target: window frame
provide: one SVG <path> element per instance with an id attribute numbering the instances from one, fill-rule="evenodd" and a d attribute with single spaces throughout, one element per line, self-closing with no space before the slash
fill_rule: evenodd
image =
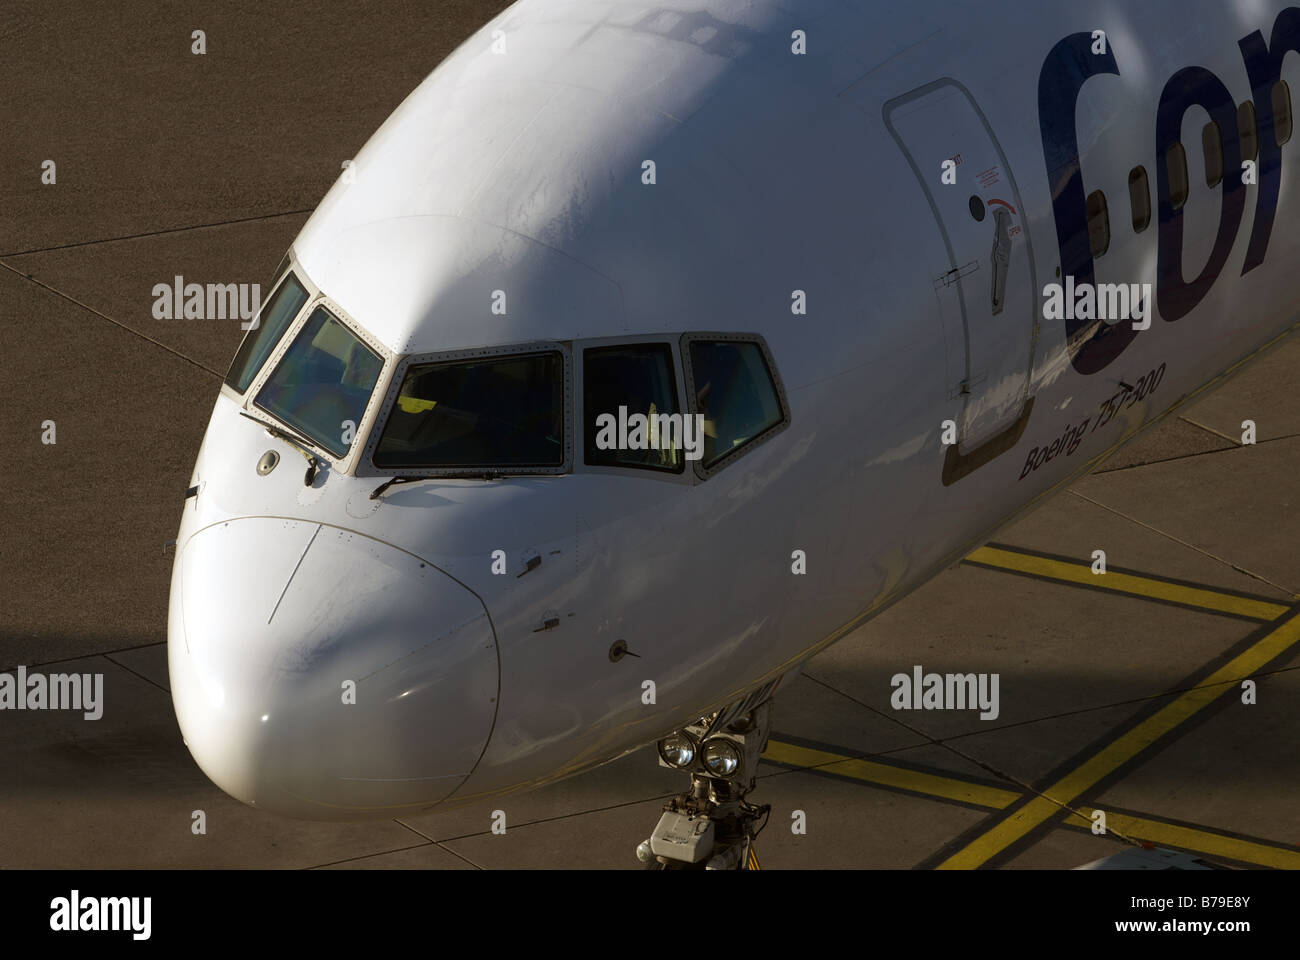
<path id="1" fill-rule="evenodd" d="M 259 296 L 259 304 L 256 316 L 260 329 L 262 309 L 271 301 L 292 273 L 307 294 L 300 312 L 310 302 L 315 295 L 314 289 L 295 268 L 288 253 L 280 262 L 264 297 Z M 253 389 L 253 385 L 257 382 L 271 355 L 269 352 L 266 360 L 242 392 L 228 382 L 235 362 L 248 338 L 257 331 L 252 328 L 245 330 L 227 367 L 226 373 L 222 375 L 222 387 L 229 390 L 231 395 L 237 397 L 246 397 Z M 285 330 L 289 330 L 298 319 L 298 314 L 294 314 Z"/>
<path id="2" fill-rule="evenodd" d="M 1107 253 L 1111 244 L 1111 234 L 1108 203 L 1103 189 L 1093 190 L 1085 199 L 1085 218 L 1089 239 L 1089 251 L 1093 260 L 1099 259 Z M 1104 242 L 1099 249 L 1094 248 L 1093 241 L 1093 228 L 1094 220 L 1100 224 L 1100 232 L 1103 236 Z M 1095 218 L 1088 210 L 1095 198 L 1099 198 L 1100 204 L 1100 211 Z"/>
<path id="3" fill-rule="evenodd" d="M 299 327 L 310 314 L 313 307 L 324 295 L 295 259 L 292 248 L 281 262 L 282 273 L 279 278 L 280 282 L 291 271 L 307 291 L 308 295 L 299 311 L 287 326 L 279 341 L 268 354 L 263 364 L 242 394 L 226 383 L 223 376 L 221 393 L 234 401 L 245 411 L 253 412 L 251 400 L 260 390 L 264 381 L 294 338 Z M 392 356 L 389 351 L 383 350 L 385 357 Z M 279 285 L 278 281 L 272 288 L 271 295 Z M 373 343 L 372 338 L 367 338 L 367 343 Z M 349 324 L 356 332 L 354 324 Z M 265 302 L 271 299 L 267 296 Z"/>
<path id="4" fill-rule="evenodd" d="M 653 333 L 584 339 L 573 342 L 575 376 L 573 429 L 574 433 L 574 472 L 615 475 L 623 477 L 634 476 L 644 479 L 693 484 L 696 480 L 692 472 L 684 466 L 679 472 L 625 464 L 587 464 L 585 458 L 585 354 L 587 350 L 619 346 L 668 346 L 670 353 L 677 411 L 687 416 L 684 366 L 679 344 L 679 333 Z M 582 448 L 581 456 L 577 453 L 580 440 Z M 584 401 L 580 406 L 576 401 L 580 398 Z"/>
<path id="5" fill-rule="evenodd" d="M 1176 141 L 1167 148 L 1161 162 L 1166 163 L 1166 175 L 1168 187 L 1168 201 L 1172 211 L 1177 212 L 1185 206 L 1190 198 L 1191 189 L 1190 178 L 1190 173 L 1188 168 L 1186 150 L 1181 141 Z M 1182 186 L 1181 198 L 1175 201 L 1174 184 L 1174 167 L 1170 164 L 1171 158 L 1176 156 L 1178 161 Z"/>
<path id="6" fill-rule="evenodd" d="M 1225 171 L 1225 166 L 1223 134 L 1215 120 L 1210 120 L 1202 129 L 1202 146 L 1206 187 L 1213 190 L 1223 182 Z M 1211 173 L 1215 172 L 1212 166 L 1212 161 L 1217 167 L 1217 177 L 1211 178 Z"/>
<path id="7" fill-rule="evenodd" d="M 1294 134 L 1294 117 L 1293 106 L 1287 82 L 1279 77 L 1270 90 L 1271 130 L 1274 142 L 1279 149 L 1290 141 Z M 1286 126 L 1286 139 L 1279 139 L 1278 132 L 1278 96 L 1280 92 L 1281 102 L 1285 108 Z"/>
<path id="8" fill-rule="evenodd" d="M 357 441 L 366 436 L 374 421 L 377 399 L 383 396 L 393 369 L 396 354 L 363 327 L 335 301 L 324 295 L 297 259 L 291 248 L 282 262 L 283 272 L 292 271 L 308 292 L 309 296 L 242 395 L 222 380 L 221 394 L 254 419 L 269 426 L 290 431 L 308 442 L 307 446 L 319 460 L 341 474 L 353 473 L 359 464 L 362 447 Z M 379 355 L 383 362 L 375 387 L 357 428 L 347 456 L 340 458 L 253 403 L 272 371 L 277 368 L 283 356 L 317 306 L 323 306 L 354 335 Z"/>
<path id="9" fill-rule="evenodd" d="M 394 353 L 361 326 L 332 299 L 320 293 L 319 289 L 305 283 L 303 274 L 295 264 L 293 270 L 312 294 L 288 328 L 245 393 L 240 395 L 232 393 L 242 409 L 254 418 L 271 426 L 287 430 L 306 441 L 309 448 L 319 459 L 341 474 L 352 473 L 360 462 L 361 445 L 357 441 L 366 436 L 374 423 L 377 400 L 387 388 L 393 365 Z M 338 457 L 292 426 L 278 419 L 254 402 L 265 382 L 277 367 L 303 327 L 318 307 L 322 307 L 381 358 L 381 369 L 346 456 Z"/>
<path id="10" fill-rule="evenodd" d="M 315 300 L 309 299 L 300 313 L 289 326 L 281 341 L 270 355 L 255 381 L 257 388 L 248 390 L 246 409 L 250 414 L 260 414 L 261 418 L 281 427 L 308 442 L 312 449 L 335 467 L 353 462 L 357 448 L 357 439 L 363 436 L 362 432 L 371 416 L 376 397 L 384 383 L 384 374 L 390 364 L 391 354 L 371 336 L 366 333 L 329 298 L 319 295 Z M 285 355 L 318 308 L 322 309 L 375 354 L 382 362 L 373 387 L 356 428 L 347 454 L 340 457 L 331 450 L 322 446 L 303 429 L 279 418 L 256 401 L 265 383 L 282 361 Z"/>
<path id="11" fill-rule="evenodd" d="M 490 473 L 496 471 L 511 475 L 557 476 L 574 472 L 574 391 L 573 350 L 571 341 L 531 341 L 505 345 L 406 355 L 393 364 L 388 379 L 371 399 L 380 398 L 373 416 L 368 415 L 369 426 L 365 444 L 357 465 L 356 476 L 371 477 L 411 476 L 430 477 L 460 475 L 480 471 Z M 394 406 L 407 373 L 412 366 L 477 359 L 491 359 L 549 352 L 561 354 L 563 375 L 563 409 L 561 421 L 565 430 L 562 445 L 563 460 L 559 465 L 534 467 L 499 466 L 467 467 L 382 467 L 375 464 L 374 456 L 382 431 Z"/>
<path id="12" fill-rule="evenodd" d="M 1259 132 L 1258 119 L 1253 100 L 1249 99 L 1238 105 L 1237 112 L 1238 137 L 1240 156 L 1241 161 L 1258 161 L 1259 149 Z M 1249 116 L 1249 128 L 1243 124 L 1243 116 Z M 1247 153 L 1245 144 L 1248 138 L 1252 149 Z M 1249 138 L 1245 135 L 1249 130 Z"/>
<path id="13" fill-rule="evenodd" d="M 702 481 L 708 479 L 766 443 L 789 427 L 791 418 L 787 395 L 775 360 L 764 338 L 756 333 L 742 333 L 715 331 L 692 331 L 680 335 L 680 348 L 688 414 L 693 416 L 698 413 L 696 384 L 689 345 L 695 341 L 716 341 L 754 344 L 759 347 L 774 388 L 782 415 L 781 420 L 740 446 L 729 451 L 707 468 L 703 466 L 703 458 L 691 462 L 695 475 Z"/>
<path id="14" fill-rule="evenodd" d="M 1130 170 L 1128 179 L 1131 219 L 1134 234 L 1142 233 L 1150 226 L 1152 211 L 1149 177 L 1143 164 L 1138 164 Z M 1135 201 L 1139 194 L 1134 188 L 1139 182 L 1141 186 L 1140 193 L 1143 204 L 1143 215 L 1139 226 L 1138 211 Z"/>

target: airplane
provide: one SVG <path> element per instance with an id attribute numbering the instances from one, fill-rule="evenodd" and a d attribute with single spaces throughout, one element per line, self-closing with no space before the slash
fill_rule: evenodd
<path id="1" fill-rule="evenodd" d="M 1300 236 L 1291 88 L 1300 78 L 1300 7 L 1271 2 L 908 4 L 679 0 L 651 7 L 622 0 L 519 0 L 475 33 L 412 92 L 344 170 L 292 244 L 218 394 L 184 502 L 169 598 L 169 673 L 178 725 L 197 764 L 228 795 L 279 815 L 323 821 L 386 817 L 485 800 L 555 782 L 657 742 L 660 761 L 692 778 L 636 853 L 650 869 L 751 869 L 763 807 L 749 800 L 777 689 L 811 658 L 917 588 L 1297 325 L 1293 272 Z"/>

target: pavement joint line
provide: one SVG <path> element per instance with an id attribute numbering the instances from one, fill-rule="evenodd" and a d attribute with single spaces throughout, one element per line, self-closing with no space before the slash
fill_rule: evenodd
<path id="1" fill-rule="evenodd" d="M 1122 832 L 1129 836 L 1161 845 L 1249 864 L 1282 869 L 1300 869 L 1300 852 L 1257 838 L 1234 836 L 1209 829 L 1168 822 L 1161 819 L 1126 813 L 1089 804 L 1076 813 L 1086 819 L 1087 823 L 1075 823 L 1068 820 L 1062 824 L 1072 829 L 1091 831 L 1093 813 L 1098 810 L 1105 811 L 1107 832 Z"/>
<path id="2" fill-rule="evenodd" d="M 1136 469 L 1151 465 L 1168 463 L 1227 452 L 1239 448 L 1244 445 L 1220 433 L 1193 421 L 1179 414 L 1176 419 L 1211 434 L 1231 444 L 1227 447 L 1184 453 L 1116 466 L 1107 466 L 1109 457 L 1090 473 L 1098 476 L 1110 473 Z M 1148 435 L 1148 430 L 1157 423 L 1165 422 L 1169 419 L 1168 415 L 1162 415 L 1133 436 Z M 1285 439 L 1284 436 L 1269 439 Z M 1126 443 L 1120 446 L 1129 446 Z"/>
<path id="3" fill-rule="evenodd" d="M 935 746 L 945 749 L 964 760 L 989 772 L 996 778 L 1017 784 L 1025 789 L 1031 789 L 1030 785 L 992 766 L 976 757 L 967 754 L 953 746 L 948 741 L 959 737 L 937 739 L 924 731 L 909 724 L 894 712 L 887 713 L 835 687 L 826 681 L 813 676 L 805 671 L 803 675 L 808 679 L 845 698 L 883 719 L 898 725 L 925 742 L 911 746 Z M 991 733 L 1004 728 L 978 731 L 978 733 Z"/>
<path id="4" fill-rule="evenodd" d="M 1102 459 L 1102 466 L 1096 468 L 1089 476 L 1104 476 L 1108 473 L 1117 473 L 1127 470 L 1140 470 L 1144 467 L 1153 467 L 1160 463 L 1177 463 L 1181 460 L 1191 460 L 1200 457 L 1213 457 L 1217 454 L 1231 453 L 1247 445 L 1232 441 L 1233 446 L 1223 446 L 1216 450 L 1201 450 L 1188 454 L 1178 454 L 1173 457 L 1164 457 L 1154 460 L 1144 460 L 1140 463 L 1127 463 L 1117 467 L 1105 466 L 1106 462 Z M 1266 446 L 1285 440 L 1294 440 L 1300 433 L 1280 433 L 1276 436 L 1255 441 L 1251 446 Z M 1178 418 L 1195 427 L 1210 429 L 1185 418 Z M 1222 432 L 1216 435 L 1222 437 Z"/>
<path id="5" fill-rule="evenodd" d="M 478 870 L 483 870 L 484 868 L 467 857 L 448 847 L 441 842 L 414 827 L 400 818 L 394 818 L 394 822 L 404 828 L 429 841 L 429 844 L 434 845 Z"/>
<path id="6" fill-rule="evenodd" d="M 1184 454 L 1118 466 L 1097 468 L 1093 470 L 1089 476 L 1103 476 L 1113 473 L 1139 469 L 1144 467 L 1177 462 L 1202 457 L 1208 457 L 1229 452 L 1232 448 L 1222 448 L 1214 450 L 1209 450 Z M 1286 439 L 1286 437 L 1279 437 L 1274 439 Z M 1261 441 L 1260 443 L 1266 443 L 1271 441 Z"/>
<path id="7" fill-rule="evenodd" d="M 1094 574 L 1088 562 L 1049 556 L 999 544 L 990 544 L 973 551 L 963 561 L 968 565 L 1018 574 L 1048 581 L 1079 586 L 1176 605 L 1180 607 L 1231 615 L 1259 622 L 1271 622 L 1284 615 L 1290 608 L 1285 604 L 1210 586 L 1182 583 L 1112 567 L 1104 574 Z"/>
<path id="8" fill-rule="evenodd" d="M 858 767 L 847 767 L 837 772 L 826 768 L 839 765 L 835 759 L 837 754 L 828 750 L 819 751 L 812 749 L 810 753 L 821 753 L 824 761 L 808 766 L 814 772 L 822 772 L 833 776 L 864 780 L 876 785 L 938 799 L 997 810 L 1002 810 L 1039 792 L 1030 783 L 995 768 L 978 758 L 964 753 L 948 744 L 932 741 L 935 745 L 944 747 L 954 754 L 1008 782 L 1020 787 L 1019 791 L 1006 790 L 991 784 L 983 784 L 933 771 L 912 769 L 906 772 L 922 774 L 910 780 L 892 775 L 885 778 L 871 775 L 874 771 Z M 985 803 L 971 797 L 961 787 L 977 787 L 987 791 Z M 1137 839 L 1127 837 L 1118 830 L 1110 830 L 1113 836 L 1134 846 L 1141 845 Z M 840 757 L 840 761 L 861 761 L 866 758 Z M 942 789 L 929 791 L 923 787 L 937 785 Z M 1066 813 L 1075 812 L 1063 804 L 1062 811 Z M 799 745 L 780 743 L 781 747 L 786 748 Z M 774 758 L 774 762 L 793 762 Z M 888 765 L 874 764 L 888 770 Z"/>
<path id="9" fill-rule="evenodd" d="M 473 868 L 483 872 L 486 868 L 442 843 L 438 841 L 434 841 L 434 845 L 445 852 L 456 857 Z"/>
<path id="10" fill-rule="evenodd" d="M 419 849 L 432 845 L 432 842 L 427 842 L 373 853 L 360 854 L 352 857 L 345 857 L 340 859 L 303 868 L 307 870 L 317 870 L 327 867 L 405 851 Z"/>
<path id="11" fill-rule="evenodd" d="M 1122 733 L 1028 802 L 1014 810 L 939 864 L 937 869 L 975 869 L 1038 828 L 1118 769 L 1133 761 L 1174 730 L 1235 686 L 1238 681 L 1256 674 L 1259 669 L 1291 650 L 1300 640 L 1300 607 L 1298 603 L 1281 622 L 1273 624 L 1260 638 L 1193 687 Z"/>
<path id="12" fill-rule="evenodd" d="M 1089 503 L 1148 530 L 1229 567 L 1235 571 L 1276 588 L 1294 599 L 1300 599 L 1300 594 L 1261 575 L 1252 572 L 1228 560 L 1200 548 L 1156 527 L 1081 493 L 1076 489 L 1070 489 L 1070 493 Z"/>
<path id="13" fill-rule="evenodd" d="M 0 254 L 0 259 L 25 256 L 42 253 L 60 251 L 79 247 L 139 239 L 145 239 L 174 233 L 254 222 L 289 216 L 312 213 L 315 208 L 305 209 L 258 215 L 222 221 L 168 228 L 135 234 L 75 242 Z"/>
<path id="14" fill-rule="evenodd" d="M 223 375 L 198 361 L 130 326 L 109 316 L 68 294 L 40 280 L 28 275 L 0 258 L 0 266 L 12 272 L 22 279 L 46 290 L 82 308 L 137 337 L 155 345 L 211 375 L 221 379 Z"/>
<path id="15" fill-rule="evenodd" d="M 943 798 L 993 809 L 1005 809 L 1022 797 L 1022 793 L 921 771 L 905 766 L 883 763 L 805 747 L 782 741 L 770 740 L 760 759 L 806 770 L 813 769 L 836 776 L 891 787 L 926 796 Z"/>
<path id="16" fill-rule="evenodd" d="M 395 817 L 392 821 L 407 830 L 426 840 L 430 843 L 436 842 L 434 838 L 416 828 L 403 820 L 399 817 Z"/>
<path id="17" fill-rule="evenodd" d="M 1092 474 L 1100 475 L 1120 470 L 1134 469 L 1147 464 L 1137 464 L 1105 470 L 1098 469 L 1117 451 L 1141 436 L 1147 435 L 1155 426 L 1178 408 L 1187 408 L 1193 399 L 1208 391 L 1212 392 L 1230 379 L 1245 365 L 1269 352 L 1295 333 L 1300 330 L 1299 319 L 1292 326 L 1224 370 L 1210 381 L 1170 405 L 1140 428 L 1125 436 L 1112 446 L 1089 460 L 1087 465 Z M 1046 496 L 1073 481 L 1066 480 L 1049 488 L 1031 500 L 1027 507 L 1031 507 Z M 1017 516 L 1023 516 L 1027 510 L 1022 510 Z M 1186 459 L 1184 456 L 1169 459 Z M 1221 450 L 1205 452 L 1225 452 Z"/>
<path id="18" fill-rule="evenodd" d="M 1160 693 L 1090 707 L 1086 707 L 1058 714 L 1053 714 L 953 735 L 947 737 L 931 739 L 928 745 L 945 746 L 953 741 L 1005 732 L 1020 727 L 1055 720 L 1079 717 L 1086 714 L 1139 704 L 1148 704 L 1174 696 L 1195 688 L 1196 684 L 1186 687 L 1180 687 Z M 1276 676 L 1300 669 L 1300 664 L 1288 667 L 1282 667 L 1272 670 L 1262 670 L 1252 674 L 1252 678 L 1264 678 Z M 882 751 L 881 756 L 911 748 L 898 748 L 898 750 Z"/>
<path id="19" fill-rule="evenodd" d="M 519 829 L 524 827 L 547 824 L 595 813 L 600 813 L 660 800 L 666 800 L 676 795 L 677 791 L 641 798 L 544 817 L 513 824 L 509 829 Z M 461 840 L 491 835 L 491 829 L 442 838 L 444 839 L 432 841 L 441 845 Z"/>
<path id="20" fill-rule="evenodd" d="M 1057 808 L 1066 815 L 1060 826 L 1091 832 L 1093 810 L 1106 811 L 1107 834 L 1137 846 L 1144 841 L 1250 864 L 1286 869 L 1300 869 L 1300 852 L 1261 838 L 1226 834 L 1209 827 L 1174 823 L 1152 815 L 1133 813 L 1087 804 L 1080 809 L 1064 806 Z M 898 766 L 873 763 L 851 756 L 771 739 L 762 759 L 801 771 L 824 773 L 838 779 L 894 788 L 931 799 L 951 799 L 993 810 L 1004 810 L 1025 795 L 953 777 L 946 777 Z M 1084 823 L 1073 822 L 1073 817 L 1083 818 Z"/>
<path id="21" fill-rule="evenodd" d="M 142 674 L 116 659 L 112 655 L 104 654 L 104 658 L 130 673 L 140 679 L 156 687 L 170 696 L 170 691 L 161 684 Z"/>
<path id="22" fill-rule="evenodd" d="M 1004 731 L 1015 727 L 1049 720 L 1065 718 L 1116 707 L 1159 700 L 1191 688 L 1177 689 L 1121 702 L 1104 704 L 1064 713 L 1039 717 L 1013 724 L 1007 724 L 983 730 L 941 738 L 935 738 L 921 730 L 912 727 L 896 716 L 881 711 L 804 670 L 803 676 L 810 681 L 818 684 L 883 718 L 898 724 L 930 745 L 939 746 L 1007 781 L 1020 784 L 1025 790 L 1032 791 L 1032 786 L 1005 772 L 992 767 L 975 757 L 969 755 L 953 746 L 952 741 Z M 1197 584 L 1166 580 L 1150 579 L 1162 585 L 1172 584 L 1227 596 L 1273 606 L 1283 614 L 1289 608 L 1285 605 L 1264 597 L 1203 587 Z M 1071 563 L 1077 562 L 1069 558 L 1034 553 L 1001 545 L 992 545 L 997 549 L 1004 549 L 1014 553 Z M 1111 569 L 1137 576 L 1142 575 L 1117 568 Z M 892 750 L 873 754 L 879 756 L 897 752 Z M 1257 619 L 1249 617 L 1240 617 L 1251 622 L 1261 622 Z M 1276 618 L 1275 614 L 1262 621 L 1267 623 Z M 1090 565 L 1084 564 L 1089 571 L 1088 576 L 1092 577 Z M 1275 670 L 1265 674 L 1261 671 L 1261 675 L 1271 675 Z M 1202 609 L 1194 605 L 1189 609 Z M 1263 612 L 1270 612 L 1265 607 Z M 900 751 L 911 747 L 903 747 Z M 1093 586 L 1089 583 L 1083 586 Z"/>
<path id="23" fill-rule="evenodd" d="M 1184 415 L 1180 415 L 1179 419 L 1191 425 L 1215 435 L 1231 443 L 1239 449 L 1243 445 L 1239 439 L 1235 439 L 1210 426 L 1203 424 Z"/>
<path id="24" fill-rule="evenodd" d="M 1093 470 L 1089 476 L 1101 476 L 1113 473 L 1140 469 L 1144 467 L 1178 462 L 1203 457 L 1208 457 L 1231 452 L 1236 449 L 1241 449 L 1244 445 L 1239 444 L 1235 446 L 1182 454 L 1134 463 L 1116 466 L 1103 466 Z M 1251 446 L 1264 447 L 1270 444 L 1298 438 L 1300 433 L 1287 433 L 1258 440 Z"/>
<path id="25" fill-rule="evenodd" d="M 891 720 L 925 741 L 930 745 L 938 747 L 989 773 L 998 780 L 1014 784 L 1021 789 L 1021 796 L 1035 791 L 1032 784 L 1008 772 L 997 768 L 979 757 L 966 753 L 946 740 L 938 740 L 919 729 L 913 727 L 896 715 L 887 715 L 882 711 L 810 675 L 805 673 L 809 680 L 816 682 L 885 719 Z M 987 785 L 995 789 L 999 788 Z"/>
<path id="26" fill-rule="evenodd" d="M 96 657 L 107 657 L 111 654 L 133 651 L 155 646 L 165 645 L 167 641 L 163 640 L 125 647 L 121 647 L 105 651 L 94 651 L 69 657 L 65 656 L 54 660 L 35 662 L 24 664 L 27 668 L 41 667 L 63 663 L 70 663 L 80 660 Z M 13 672 L 19 664 L 13 663 L 0 668 L 0 672 Z"/>

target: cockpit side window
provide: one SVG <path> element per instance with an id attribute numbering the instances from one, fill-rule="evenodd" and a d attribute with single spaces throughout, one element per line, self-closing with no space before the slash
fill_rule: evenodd
<path id="1" fill-rule="evenodd" d="M 565 363 L 563 353 L 552 350 L 493 357 L 415 364 L 408 368 L 372 458 L 376 467 L 389 469 L 560 468 L 565 462 Z"/>
<path id="2" fill-rule="evenodd" d="M 746 449 L 785 425 L 789 419 L 766 349 L 758 339 L 734 336 L 687 335 L 688 383 L 694 394 L 695 411 L 703 417 L 703 454 L 697 469 L 704 475 L 720 469 Z"/>
<path id="3" fill-rule="evenodd" d="M 589 465 L 641 468 L 679 473 L 683 470 L 684 457 L 692 443 L 699 439 L 686 434 L 691 425 L 679 414 L 672 348 L 668 343 L 640 343 L 587 348 L 583 353 L 584 461 Z"/>
<path id="4" fill-rule="evenodd" d="M 236 354 L 225 380 L 226 384 L 242 394 L 247 389 L 308 298 L 308 292 L 293 273 L 288 273 L 255 319 L 256 326 L 247 332 Z"/>
<path id="5" fill-rule="evenodd" d="M 352 437 L 361 421 L 383 365 L 383 359 L 369 348 L 345 325 L 322 307 L 317 307 L 304 324 L 278 364 L 258 393 L 254 404 L 303 434 L 322 448 L 339 457 L 347 456 Z"/>

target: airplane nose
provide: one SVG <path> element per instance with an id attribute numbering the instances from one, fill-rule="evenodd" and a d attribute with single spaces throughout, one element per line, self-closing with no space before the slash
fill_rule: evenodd
<path id="1" fill-rule="evenodd" d="M 320 524 L 272 518 L 244 518 L 218 524 L 197 532 L 185 545 L 174 569 L 169 624 L 169 664 L 173 701 L 183 737 L 200 768 L 224 791 L 247 803 L 293 817 L 337 820 L 389 815 L 435 804 L 450 795 L 472 771 L 486 744 L 494 720 L 499 676 L 495 636 L 483 605 L 473 592 L 413 555 L 363 535 Z"/>

